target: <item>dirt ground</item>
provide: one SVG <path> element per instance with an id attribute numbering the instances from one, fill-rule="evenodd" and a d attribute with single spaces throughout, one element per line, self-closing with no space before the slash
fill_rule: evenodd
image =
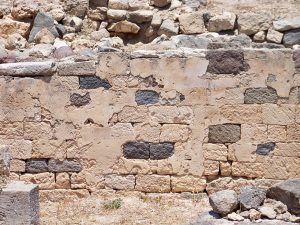
<path id="1" fill-rule="evenodd" d="M 87 198 L 76 198 L 74 199 L 62 198 L 55 202 L 48 201 L 40 203 L 41 215 L 41 224 L 71 225 L 96 225 L 94 224 L 106 225 L 110 224 L 117 225 L 142 225 L 155 224 L 159 225 L 163 224 L 182 225 L 190 224 L 195 221 L 200 213 L 210 210 L 208 199 L 206 194 L 190 194 L 186 193 L 178 194 L 151 194 L 147 195 L 138 193 L 128 195 L 127 194 L 115 194 L 107 196 L 91 196 Z"/>

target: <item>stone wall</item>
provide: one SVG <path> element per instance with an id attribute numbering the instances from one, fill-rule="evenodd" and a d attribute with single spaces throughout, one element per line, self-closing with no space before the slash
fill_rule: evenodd
<path id="1" fill-rule="evenodd" d="M 59 60 L 32 62 L 8 63 L 0 65 L 0 124 L 0 144 L 11 145 L 12 156 L 11 169 L 11 179 L 38 183 L 43 194 L 56 189 L 62 189 L 69 193 L 73 192 L 84 196 L 107 189 L 148 192 L 212 192 L 226 188 L 237 189 L 244 185 L 268 186 L 279 180 L 300 177 L 300 119 L 299 115 L 300 89 L 300 50 L 282 49 L 241 49 L 199 50 L 183 50 L 159 52 L 145 51 L 135 51 L 130 54 L 124 53 L 100 53 L 92 57 L 74 56 Z"/>

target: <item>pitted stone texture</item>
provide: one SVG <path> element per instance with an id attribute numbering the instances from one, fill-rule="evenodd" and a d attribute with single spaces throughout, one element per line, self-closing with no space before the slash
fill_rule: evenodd
<path id="1" fill-rule="evenodd" d="M 150 3 L 150 4 L 155 6 L 158 7 L 165 7 L 171 3 L 171 0 L 151 0 Z"/>
<path id="2" fill-rule="evenodd" d="M 206 28 L 205 27 L 203 18 L 202 13 L 201 13 L 197 11 L 192 13 L 183 14 L 179 16 L 180 30 L 181 30 L 183 34 L 200 34 L 206 32 Z"/>
<path id="3" fill-rule="evenodd" d="M 260 31 L 263 31 L 268 30 L 268 29 L 271 25 L 271 16 L 269 13 L 265 12 L 257 12 L 259 13 L 253 12 L 249 12 L 245 13 L 238 15 L 238 19 L 239 31 L 248 35 L 252 35 Z"/>
<path id="4" fill-rule="evenodd" d="M 124 153 L 124 157 L 130 159 L 149 159 L 150 155 L 150 147 L 149 143 L 137 142 L 129 142 L 123 145 Z"/>
<path id="5" fill-rule="evenodd" d="M 211 32 L 219 32 L 225 30 L 233 30 L 235 25 L 236 17 L 236 15 L 232 13 L 226 12 L 222 13 L 224 14 L 218 15 L 217 15 L 209 19 L 208 26 L 208 30 Z"/>
<path id="6" fill-rule="evenodd" d="M 299 70 L 300 70 L 300 50 L 295 50 L 293 54 L 293 59 L 295 63 L 295 68 Z"/>
<path id="7" fill-rule="evenodd" d="M 105 185 L 110 188 L 117 190 L 133 190 L 135 186 L 135 176 L 131 175 L 125 176 L 116 175 L 112 174 L 113 175 L 107 175 L 105 178 Z"/>
<path id="8" fill-rule="evenodd" d="M 209 138 L 208 142 L 211 143 L 234 143 L 240 140 L 241 138 L 241 126 L 237 124 L 221 124 L 219 125 L 215 125 L 209 126 L 209 131 L 208 138 Z"/>
<path id="9" fill-rule="evenodd" d="M 45 62 L 29 62 L 13 63 L 1 64 L 0 67 L 0 74 L 4 76 L 20 76 L 24 77 L 43 76 L 49 76 L 53 75 L 55 71 L 54 67 L 55 63 L 51 61 Z"/>
<path id="10" fill-rule="evenodd" d="M 266 198 L 266 189 L 259 188 L 255 187 L 248 186 L 243 188 L 240 191 L 240 203 L 243 208 L 248 210 L 253 208 L 254 209 L 258 209 L 259 206 L 261 206 Z"/>
<path id="11" fill-rule="evenodd" d="M 238 208 L 238 197 L 235 191 L 231 190 L 223 190 L 225 191 L 220 191 L 213 194 L 209 196 L 209 201 L 212 207 L 215 212 L 225 216 L 234 211 Z"/>
<path id="12" fill-rule="evenodd" d="M 249 67 L 247 63 L 246 63 L 244 59 L 244 55 L 243 51 L 237 50 L 216 50 L 214 51 L 209 51 L 206 56 L 207 57 L 205 58 L 209 60 L 209 64 L 207 70 L 207 71 L 211 73 L 222 74 L 237 74 L 243 71 L 247 71 Z"/>
<path id="13" fill-rule="evenodd" d="M 13 18 L 17 20 L 31 19 L 32 18 L 36 15 L 39 10 L 38 5 L 35 3 L 37 2 L 31 1 L 30 1 L 17 0 L 13 1 L 13 7 L 11 13 Z"/>
<path id="14" fill-rule="evenodd" d="M 174 144 L 172 143 L 160 143 L 158 144 L 150 144 L 150 159 L 157 160 L 166 159 L 170 157 L 174 154 Z"/>
<path id="15" fill-rule="evenodd" d="M 291 46 L 295 45 L 300 44 L 300 27 L 299 29 L 291 30 L 292 31 L 287 31 L 284 35 L 283 40 L 283 44 L 287 46 Z"/>
<path id="16" fill-rule="evenodd" d="M 260 155 L 267 155 L 272 151 L 273 151 L 275 147 L 275 143 L 269 142 L 271 143 L 259 144 L 257 146 L 256 153 Z"/>
<path id="17" fill-rule="evenodd" d="M 202 178 L 195 177 L 191 176 L 183 176 L 179 177 L 173 176 L 171 178 L 171 182 L 172 192 L 188 192 L 197 193 L 202 192 L 205 190 L 206 184 L 206 179 Z"/>
<path id="18" fill-rule="evenodd" d="M 31 173 L 37 173 L 48 172 L 48 160 L 44 159 L 31 159 L 26 161 L 26 166 L 25 168 L 26 172 Z"/>
<path id="19" fill-rule="evenodd" d="M 69 61 L 70 62 L 66 62 L 58 63 L 58 74 L 62 76 L 88 76 L 95 75 L 96 71 L 96 66 L 94 61 L 75 62 Z"/>
<path id="20" fill-rule="evenodd" d="M 48 163 L 50 173 L 51 172 L 80 172 L 82 169 L 82 167 L 79 161 L 77 160 L 71 159 L 67 159 L 62 161 L 58 160 L 50 159 Z"/>
<path id="21" fill-rule="evenodd" d="M 150 90 L 138 90 L 135 95 L 135 101 L 136 101 L 138 105 L 142 105 L 155 104 L 159 102 L 159 97 L 160 97 L 158 93 L 154 91 Z"/>
<path id="22" fill-rule="evenodd" d="M 110 89 L 112 87 L 110 83 L 105 79 L 102 79 L 96 76 L 82 76 L 84 77 L 79 77 L 79 82 L 81 90 L 82 89 L 96 89 L 102 87 L 106 90 Z"/>
<path id="23" fill-rule="evenodd" d="M 273 22 L 273 26 L 275 30 L 280 31 L 286 31 L 295 29 L 300 28 L 300 16 L 298 17 L 294 17 L 294 18 L 278 20 Z"/>
<path id="24" fill-rule="evenodd" d="M 171 191 L 171 187 L 170 185 L 171 181 L 170 180 L 170 176 L 164 176 L 158 175 L 152 174 L 154 175 L 137 175 L 136 178 L 136 185 L 135 189 L 139 191 L 146 192 L 154 193 L 169 192 Z"/>
<path id="25" fill-rule="evenodd" d="M 278 99 L 278 96 L 276 90 L 272 88 L 247 88 L 244 95 L 244 100 L 245 104 L 256 104 L 273 103 L 277 103 Z"/>
<path id="26" fill-rule="evenodd" d="M 90 103 L 91 99 L 89 93 L 84 94 L 86 95 L 82 95 L 75 93 L 70 96 L 70 101 L 72 105 L 74 105 L 78 107 L 82 106 L 87 105 Z"/>

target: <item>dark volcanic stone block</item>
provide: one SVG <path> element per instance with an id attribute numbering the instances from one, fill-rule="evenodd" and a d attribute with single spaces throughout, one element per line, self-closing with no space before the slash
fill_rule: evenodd
<path id="1" fill-rule="evenodd" d="M 288 46 L 292 46 L 298 44 L 300 44 L 300 29 L 295 29 L 293 30 L 292 30 L 285 32 L 283 39 L 283 41 L 284 45 Z"/>
<path id="2" fill-rule="evenodd" d="M 70 101 L 72 105 L 79 106 L 83 106 L 89 104 L 91 100 L 89 93 L 84 94 L 86 95 L 81 96 L 80 94 L 75 93 L 70 96 Z"/>
<path id="3" fill-rule="evenodd" d="M 240 140 L 241 138 L 241 126 L 238 124 L 221 124 L 219 125 L 215 125 L 209 126 L 209 133 L 208 135 L 209 141 L 207 142 L 212 143 L 234 143 Z"/>
<path id="4" fill-rule="evenodd" d="M 157 160 L 166 159 L 170 157 L 174 154 L 174 144 L 172 143 L 160 143 L 158 144 L 150 144 L 150 159 Z"/>
<path id="5" fill-rule="evenodd" d="M 275 147 L 275 143 L 269 142 L 271 143 L 259 144 L 258 145 L 256 151 L 257 154 L 262 155 L 267 155 L 272 151 L 273 151 Z"/>
<path id="6" fill-rule="evenodd" d="M 244 100 L 245 104 L 256 104 L 273 103 L 277 103 L 278 97 L 276 90 L 272 88 L 247 88 L 244 95 Z"/>
<path id="7" fill-rule="evenodd" d="M 149 143 L 139 142 L 129 142 L 123 145 L 124 154 L 124 157 L 128 159 L 149 159 L 150 155 L 150 147 Z"/>
<path id="8" fill-rule="evenodd" d="M 46 159 L 30 159 L 32 160 L 27 160 L 26 163 L 26 172 L 33 173 L 39 173 L 48 172 L 48 164 Z"/>
<path id="9" fill-rule="evenodd" d="M 82 89 L 95 89 L 101 87 L 102 87 L 107 90 L 111 88 L 112 87 L 110 83 L 105 79 L 102 79 L 96 76 L 81 76 L 83 77 L 79 77 L 79 82 L 81 90 Z"/>
<path id="10" fill-rule="evenodd" d="M 159 94 L 157 92 L 150 90 L 138 90 L 135 95 L 135 100 L 139 106 L 140 105 L 155 104 L 159 102 Z"/>
<path id="11" fill-rule="evenodd" d="M 294 51 L 293 55 L 293 59 L 295 63 L 295 67 L 296 69 L 300 69 L 300 49 L 299 49 L 295 51 Z"/>
<path id="12" fill-rule="evenodd" d="M 249 66 L 244 60 L 244 55 L 243 51 L 239 50 L 216 50 L 214 51 L 209 51 L 206 56 L 207 60 L 209 60 L 209 64 L 207 70 L 208 72 L 218 74 L 237 74 L 241 72 L 242 71 L 247 71 L 249 67 Z"/>
<path id="13" fill-rule="evenodd" d="M 257 187 L 253 187 L 247 186 L 248 187 L 243 187 L 240 191 L 240 203 L 243 209 L 247 209 L 248 210 L 254 208 L 254 209 L 258 209 L 259 206 L 261 206 L 266 198 L 267 190 L 262 188 Z"/>
<path id="14" fill-rule="evenodd" d="M 80 172 L 82 169 L 82 167 L 79 161 L 77 160 L 71 159 L 67 159 L 62 161 L 53 159 L 50 159 L 48 163 L 49 167 L 49 171 L 52 172 Z"/>

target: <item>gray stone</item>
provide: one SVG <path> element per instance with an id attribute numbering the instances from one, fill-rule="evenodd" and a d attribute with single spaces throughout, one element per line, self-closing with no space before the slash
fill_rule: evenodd
<path id="1" fill-rule="evenodd" d="M 47 28 L 55 37 L 59 37 L 59 33 L 58 33 L 56 28 L 54 24 L 54 20 L 50 15 L 43 12 L 39 12 L 35 18 L 29 37 L 28 42 L 33 42 L 36 35 L 39 32 L 44 28 Z"/>
<path id="2" fill-rule="evenodd" d="M 267 206 L 273 208 L 275 212 L 279 214 L 283 214 L 283 213 L 287 212 L 288 209 L 286 205 L 279 201 L 272 199 L 265 199 L 264 204 L 264 206 Z"/>
<path id="3" fill-rule="evenodd" d="M 149 143 L 139 142 L 128 142 L 123 145 L 124 155 L 124 157 L 128 159 L 149 159 L 150 155 L 150 147 Z"/>
<path id="4" fill-rule="evenodd" d="M 276 212 L 271 207 L 261 206 L 263 207 L 259 207 L 259 211 L 264 219 L 264 217 L 271 219 L 275 219 L 276 217 Z"/>
<path id="5" fill-rule="evenodd" d="M 154 91 L 150 90 L 138 90 L 135 95 L 135 100 L 138 105 L 142 105 L 155 104 L 159 102 L 159 97 L 160 97 L 158 93 Z"/>
<path id="6" fill-rule="evenodd" d="M 271 143 L 259 144 L 257 146 L 256 153 L 259 155 L 267 155 L 272 151 L 273 151 L 275 147 L 275 143 L 269 142 Z"/>
<path id="7" fill-rule="evenodd" d="M 300 28 L 300 17 L 294 17 L 294 18 L 278 20 L 273 22 L 273 28 L 278 31 L 286 31 L 295 29 Z"/>
<path id="8" fill-rule="evenodd" d="M 243 51 L 239 50 L 217 50 L 213 51 L 209 51 L 205 57 L 209 60 L 209 64 L 207 70 L 208 72 L 218 74 L 237 74 L 243 71 L 247 71 L 249 67 L 247 63 L 244 60 L 244 55 Z"/>
<path id="9" fill-rule="evenodd" d="M 179 28 L 178 24 L 174 23 L 175 22 L 169 19 L 167 19 L 163 21 L 158 31 L 158 35 L 162 35 L 163 34 L 169 37 L 170 37 L 174 35 L 178 34 L 179 30 Z"/>
<path id="10" fill-rule="evenodd" d="M 65 26 L 61 24 L 56 24 L 55 26 L 58 33 L 61 38 L 63 38 L 63 37 L 67 32 L 67 30 Z"/>
<path id="11" fill-rule="evenodd" d="M 268 190 L 267 195 L 270 198 L 280 201 L 286 205 L 288 206 L 289 211 L 295 214 L 300 214 L 300 178 L 295 178 L 297 179 L 291 179 L 274 185 Z"/>
<path id="12" fill-rule="evenodd" d="M 227 217 L 229 220 L 234 221 L 243 221 L 244 219 L 245 218 L 240 215 L 234 212 L 229 214 L 228 213 Z"/>
<path id="13" fill-rule="evenodd" d="M 70 56 L 75 55 L 75 54 L 72 49 L 71 47 L 67 46 L 63 46 L 58 48 L 54 51 L 53 55 L 56 59 L 60 59 Z"/>
<path id="14" fill-rule="evenodd" d="M 237 124 L 221 124 L 219 125 L 215 125 L 209 126 L 209 131 L 208 138 L 209 138 L 208 142 L 211 143 L 234 143 L 240 140 L 241 138 L 241 126 Z"/>
<path id="15" fill-rule="evenodd" d="M 11 156 L 9 148 L 9 146 L 4 145 L 0 145 L 0 177 L 3 176 L 8 176 L 9 174 L 10 164 Z"/>
<path id="16" fill-rule="evenodd" d="M 62 76 L 84 76 L 95 75 L 96 71 L 96 66 L 94 61 L 87 61 L 79 62 L 67 61 L 69 62 L 64 62 L 58 63 L 58 74 Z"/>
<path id="17" fill-rule="evenodd" d="M 0 224 L 15 225 L 40 225 L 39 216 L 39 198 L 38 185 L 32 184 L 26 184 L 22 182 L 16 181 L 7 185 L 0 193 Z"/>
<path id="18" fill-rule="evenodd" d="M 296 30 L 292 30 L 285 33 L 283 39 L 283 44 L 287 46 L 291 46 L 293 45 L 300 44 L 300 29 L 294 29 Z"/>
<path id="19" fill-rule="evenodd" d="M 110 83 L 105 79 L 102 79 L 96 76 L 82 76 L 84 77 L 79 77 L 79 82 L 81 90 L 82 89 L 96 89 L 102 87 L 106 90 L 110 89 L 112 87 Z"/>
<path id="20" fill-rule="evenodd" d="M 296 50 L 293 52 L 293 59 L 295 63 L 295 67 L 296 69 L 300 69 L 300 49 Z"/>
<path id="21" fill-rule="evenodd" d="M 166 159 L 170 157 L 174 154 L 174 144 L 172 143 L 160 143 L 158 144 L 150 144 L 150 159 L 157 160 Z"/>
<path id="22" fill-rule="evenodd" d="M 26 172 L 31 173 L 39 173 L 48 172 L 48 160 L 44 159 L 31 159 L 26 161 L 26 166 L 25 168 Z"/>
<path id="23" fill-rule="evenodd" d="M 253 208 L 254 209 L 258 209 L 259 206 L 261 206 L 266 198 L 266 192 L 268 192 L 264 189 L 256 187 L 252 187 L 248 186 L 247 187 L 243 187 L 240 191 L 240 203 L 242 208 L 248 210 Z"/>
<path id="24" fill-rule="evenodd" d="M 138 11 L 129 12 L 128 16 L 127 17 L 129 21 L 136 23 L 140 23 L 151 22 L 153 17 L 153 11 L 147 10 L 136 10 Z"/>
<path id="25" fill-rule="evenodd" d="M 71 159 L 67 159 L 62 161 L 53 159 L 50 159 L 48 163 L 49 171 L 52 172 L 80 172 L 82 169 L 82 167 L 79 161 L 77 160 Z"/>
<path id="26" fill-rule="evenodd" d="M 266 87 L 266 88 L 247 88 L 244 94 L 244 100 L 245 104 L 256 104 L 273 103 L 277 103 L 278 99 L 278 97 L 277 93 L 275 89 Z"/>
<path id="27" fill-rule="evenodd" d="M 217 192 L 209 196 L 209 200 L 210 204 L 215 212 L 220 214 L 224 216 L 228 215 L 230 213 L 234 212 L 238 207 L 238 198 L 236 192 L 232 190 L 225 190 Z"/>
<path id="28" fill-rule="evenodd" d="M 201 6 L 206 6 L 207 4 L 207 0 L 182 0 L 183 3 L 192 8 L 197 9 Z"/>
<path id="29" fill-rule="evenodd" d="M 43 62 L 31 62 L 11 63 L 1 64 L 0 67 L 0 74 L 3 76 L 29 76 L 27 77 L 36 76 L 50 76 L 54 74 L 55 70 L 55 63 L 51 61 L 45 61 Z"/>
<path id="30" fill-rule="evenodd" d="M 75 93 L 70 96 L 70 100 L 71 104 L 77 106 L 77 107 L 86 105 L 90 103 L 91 99 L 89 93 L 84 94 L 86 95 L 82 95 Z"/>
<path id="31" fill-rule="evenodd" d="M 187 35 L 182 34 L 180 35 L 173 36 L 169 39 L 176 45 L 177 48 L 184 48 L 203 49 L 207 49 L 208 45 L 211 41 L 211 40 L 205 37 L 201 37 L 197 36 Z"/>

